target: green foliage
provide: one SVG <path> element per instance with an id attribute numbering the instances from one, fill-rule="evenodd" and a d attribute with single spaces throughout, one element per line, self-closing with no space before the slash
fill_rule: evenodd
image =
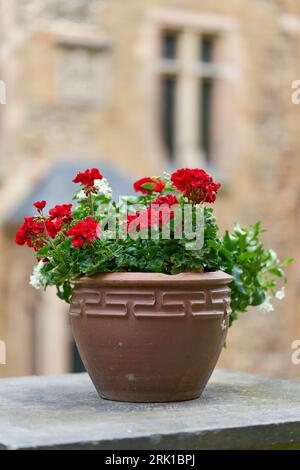
<path id="1" fill-rule="evenodd" d="M 217 237 L 217 227 L 211 209 L 205 207 L 204 247 L 200 250 L 186 250 L 186 245 L 190 240 L 184 239 L 163 239 L 160 234 L 159 239 L 146 239 L 138 238 L 134 240 L 129 237 L 122 239 L 96 239 L 91 245 L 84 249 L 73 248 L 69 237 L 62 240 L 58 237 L 50 244 L 44 246 L 38 253 L 38 257 L 49 258 L 42 269 L 47 281 L 47 285 L 58 285 L 58 294 L 60 298 L 68 301 L 70 294 L 68 283 L 80 275 L 86 275 L 90 276 L 96 273 L 103 272 L 161 272 L 167 274 L 174 274 L 189 271 L 204 271 L 218 269 L 216 256 L 217 254 L 216 247 L 210 242 Z"/>
<path id="2" fill-rule="evenodd" d="M 267 296 L 276 294 L 277 278 L 282 278 L 285 284 L 287 280 L 283 268 L 294 261 L 290 258 L 281 263 L 273 249 L 265 249 L 259 235 L 265 231 L 261 229 L 260 222 L 258 222 L 247 229 L 242 228 L 237 224 L 231 234 L 227 231 L 224 236 L 218 240 L 218 265 L 219 269 L 232 275 L 234 279 L 230 285 L 232 292 L 232 302 L 231 300 L 232 313 L 230 323 L 237 319 L 239 312 L 246 312 L 248 307 L 261 305 L 265 301 Z"/>
<path id="3" fill-rule="evenodd" d="M 164 239 L 161 229 L 158 229 L 158 238 L 136 236 L 135 240 L 128 236 L 123 239 L 118 231 L 115 238 L 108 237 L 109 230 L 104 231 L 100 238 L 96 238 L 82 247 L 74 247 L 66 230 L 81 220 L 93 216 L 103 227 L 116 208 L 121 216 L 123 209 L 122 203 L 118 208 L 104 193 L 84 198 L 78 202 L 78 206 L 72 213 L 73 219 L 68 228 L 59 232 L 57 236 L 42 247 L 37 254 L 38 258 L 47 260 L 40 269 L 44 286 L 56 285 L 59 298 L 69 303 L 72 292 L 72 281 L 82 275 L 90 276 L 103 272 L 155 272 L 169 274 L 175 274 L 183 272 L 197 272 L 221 270 L 233 276 L 234 280 L 230 284 L 232 292 L 232 310 L 230 324 L 237 319 L 240 312 L 245 312 L 249 306 L 259 306 L 270 296 L 275 295 L 277 283 L 280 278 L 286 283 L 284 268 L 293 261 L 290 257 L 281 263 L 274 251 L 265 249 L 260 236 L 263 232 L 259 222 L 246 229 L 236 225 L 231 233 L 227 231 L 223 236 L 218 236 L 218 229 L 212 208 L 204 207 L 204 243 L 200 249 L 187 250 L 187 245 L 190 241 L 184 232 L 182 238 L 176 238 L 175 220 L 170 221 L 170 239 Z M 138 203 L 148 206 L 157 196 L 149 194 L 136 197 L 127 198 L 127 205 L 134 211 L 134 204 Z M 187 202 L 183 195 L 177 192 L 179 202 L 182 207 Z M 168 193 L 176 191 L 168 181 L 165 190 Z M 193 206 L 192 217 L 194 228 L 196 223 L 195 206 Z M 148 184 L 147 190 L 153 187 Z"/>

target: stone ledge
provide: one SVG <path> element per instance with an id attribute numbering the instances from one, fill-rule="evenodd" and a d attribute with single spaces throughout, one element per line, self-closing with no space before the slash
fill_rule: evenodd
<path id="1" fill-rule="evenodd" d="M 216 370 L 201 398 L 187 402 L 163 404 L 130 404 L 103 400 L 99 398 L 87 374 L 71 374 L 59 376 L 29 377 L 0 380 L 0 449 L 26 449 L 49 448 L 90 449 L 182 449 L 228 449 L 251 448 L 300 448 L 300 382 L 292 382 L 221 370 Z"/>

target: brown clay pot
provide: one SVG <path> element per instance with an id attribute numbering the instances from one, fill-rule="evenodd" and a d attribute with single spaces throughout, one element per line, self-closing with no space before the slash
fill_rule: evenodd
<path id="1" fill-rule="evenodd" d="M 225 341 L 230 311 L 230 290 L 227 285 L 233 279 L 222 271 L 206 273 L 184 273 L 176 275 L 168 275 L 157 273 L 116 273 L 100 274 L 90 277 L 82 277 L 74 282 L 74 288 L 70 310 L 72 328 L 81 358 L 99 394 L 105 399 L 133 402 L 162 402 L 187 400 L 199 397 L 213 371 Z"/>

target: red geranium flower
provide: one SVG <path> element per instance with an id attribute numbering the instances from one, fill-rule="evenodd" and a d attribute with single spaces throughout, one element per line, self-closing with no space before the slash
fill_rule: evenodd
<path id="1" fill-rule="evenodd" d="M 29 247 L 33 246 L 32 243 L 37 236 L 41 234 L 44 230 L 44 224 L 40 221 L 36 221 L 36 217 L 26 217 L 25 216 L 23 225 L 21 226 L 16 235 L 16 243 L 19 245 L 23 245 L 26 243 Z"/>
<path id="2" fill-rule="evenodd" d="M 53 238 L 57 235 L 57 231 L 53 225 L 51 221 L 47 220 L 44 221 L 38 218 L 32 217 L 25 217 L 23 224 L 16 234 L 16 242 L 18 245 L 22 245 L 26 244 L 27 246 L 32 247 L 37 251 L 44 245 L 49 237 Z"/>
<path id="3" fill-rule="evenodd" d="M 220 187 L 220 183 L 215 183 L 210 175 L 209 175 L 202 169 L 193 169 L 183 168 L 178 170 L 171 175 L 171 179 L 175 187 L 183 193 L 187 197 L 196 204 L 207 202 L 212 203 L 215 201 L 217 192 Z"/>
<path id="4" fill-rule="evenodd" d="M 61 224 L 56 221 L 53 221 L 49 219 L 48 218 L 45 222 L 45 230 L 48 235 L 52 238 L 55 238 L 61 228 Z"/>
<path id="5" fill-rule="evenodd" d="M 137 212 L 134 214 L 127 214 L 127 231 L 130 231 L 130 226 L 130 224 L 138 218 L 139 218 L 138 224 L 136 226 L 136 230 L 144 230 L 151 227 L 155 225 L 160 226 L 164 223 L 168 222 L 174 218 L 174 211 L 168 208 L 178 203 L 178 200 L 176 196 L 172 195 L 168 195 L 164 196 L 161 196 L 151 203 L 150 207 L 141 212 Z M 132 225 L 131 229 L 133 229 Z"/>
<path id="6" fill-rule="evenodd" d="M 72 204 L 64 204 L 62 205 L 57 205 L 49 211 L 50 218 L 53 220 L 55 219 L 59 219 L 63 222 L 65 223 L 70 222 L 73 218 L 71 212 Z"/>
<path id="7" fill-rule="evenodd" d="M 67 235 L 72 236 L 71 242 L 76 249 L 83 246 L 87 247 L 92 243 L 93 239 L 97 238 L 97 230 L 98 222 L 91 217 L 86 218 L 86 219 L 79 221 L 72 227 L 68 230 Z"/>
<path id="8" fill-rule="evenodd" d="M 171 206 L 174 204 L 178 204 L 179 201 L 178 200 L 176 196 L 169 194 L 167 195 L 158 197 L 158 198 L 151 203 L 151 205 L 157 205 L 168 204 L 166 205 Z"/>
<path id="9" fill-rule="evenodd" d="M 44 201 L 38 201 L 33 204 L 33 205 L 38 211 L 42 211 L 45 207 L 46 205 L 46 201 L 42 200 Z"/>
<path id="10" fill-rule="evenodd" d="M 147 209 L 141 212 L 138 211 L 133 214 L 127 214 L 127 232 L 132 233 L 134 229 L 139 230 L 143 230 L 147 229 L 150 225 L 149 224 L 149 209 Z M 137 224 L 133 223 L 139 218 L 139 220 Z"/>
<path id="11" fill-rule="evenodd" d="M 164 223 L 167 223 L 174 218 L 174 210 L 170 210 L 169 208 L 174 205 L 178 204 L 178 200 L 176 196 L 169 194 L 164 196 L 161 196 L 151 203 L 150 208 L 150 226 L 155 224 L 160 226 Z"/>
<path id="12" fill-rule="evenodd" d="M 132 214 L 127 214 L 127 223 L 129 227 L 130 223 L 136 219 L 140 213 L 138 211 Z"/>
<path id="13" fill-rule="evenodd" d="M 153 192 L 161 192 L 163 191 L 165 187 L 165 183 L 161 180 L 158 178 L 144 177 L 134 183 L 133 187 L 136 192 L 140 192 L 143 194 L 150 194 Z M 148 185 L 146 187 L 143 186 Z M 148 189 L 147 187 L 149 185 Z M 151 189 L 150 187 L 151 184 Z"/>
<path id="14" fill-rule="evenodd" d="M 54 229 L 55 229 L 57 233 L 61 231 L 63 227 L 64 223 L 63 219 L 59 218 L 56 218 L 50 221 L 52 222 Z"/>
<path id="15" fill-rule="evenodd" d="M 90 186 L 90 187 L 94 186 L 94 181 L 98 179 L 100 180 L 104 178 L 97 168 L 91 168 L 93 169 L 88 169 L 83 172 L 79 172 L 75 178 L 73 180 L 74 183 L 79 183 L 84 186 Z"/>

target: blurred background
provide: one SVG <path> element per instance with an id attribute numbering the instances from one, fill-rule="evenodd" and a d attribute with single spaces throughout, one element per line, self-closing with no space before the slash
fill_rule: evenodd
<path id="1" fill-rule="evenodd" d="M 285 300 L 274 302 L 274 312 L 266 313 L 253 309 L 239 319 L 230 330 L 227 349 L 223 351 L 218 366 L 273 376 L 300 378 L 300 366 L 291 364 L 292 342 L 300 337 L 299 297 L 300 293 L 299 258 L 300 175 L 299 166 L 300 138 L 300 105 L 291 104 L 292 82 L 300 78 L 300 0 L 151 0 L 0 0 L 0 78 L 6 85 L 6 103 L 0 105 L 0 337 L 7 344 L 7 364 L 0 366 L 0 376 L 65 373 L 82 369 L 69 329 L 67 306 L 56 298 L 55 289 L 37 293 L 28 283 L 34 256 L 29 250 L 15 245 L 15 233 L 24 216 L 32 214 L 32 202 L 46 198 L 49 205 L 68 202 L 74 190 L 71 180 L 77 171 L 96 165 L 110 180 L 116 195 L 132 192 L 131 182 L 140 177 L 184 166 L 203 167 L 223 184 L 215 209 L 221 231 L 232 228 L 234 223 L 249 224 L 261 219 L 268 232 L 264 237 L 267 245 L 274 248 L 282 258 L 292 256 L 296 261 L 288 270 L 289 281 Z"/>

